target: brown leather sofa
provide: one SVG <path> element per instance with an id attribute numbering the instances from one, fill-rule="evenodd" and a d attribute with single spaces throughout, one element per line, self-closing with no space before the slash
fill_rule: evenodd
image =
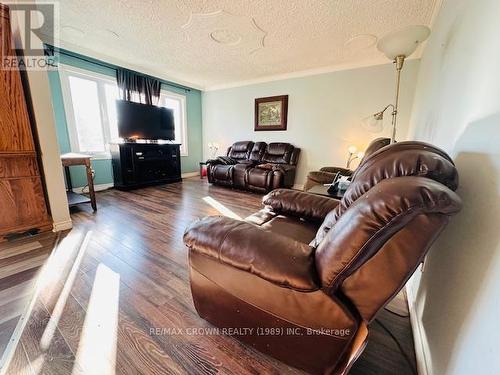
<path id="1" fill-rule="evenodd" d="M 344 176 L 351 176 L 354 171 L 350 169 L 341 167 L 323 167 L 318 171 L 312 171 L 308 173 L 304 187 L 304 191 L 310 190 L 313 186 L 321 184 L 328 184 L 332 182 L 338 172 Z M 364 155 L 359 164 L 360 166 L 363 162 L 363 160 L 379 149 L 386 146 L 390 144 L 390 138 L 384 138 L 380 137 L 373 140 L 368 146 L 364 153 Z"/>
<path id="2" fill-rule="evenodd" d="M 282 187 L 292 187 L 294 183 L 297 162 L 300 153 L 300 149 L 288 143 L 272 143 L 245 141 L 234 143 L 228 150 L 226 156 L 207 161 L 207 176 L 210 183 L 262 193 L 268 192 L 274 189 Z"/>
<path id="3" fill-rule="evenodd" d="M 345 374 L 363 350 L 367 341 L 370 324 L 379 310 L 397 294 L 421 262 L 431 245 L 449 221 L 461 208 L 461 200 L 454 192 L 458 185 L 457 170 L 447 154 L 432 145 L 419 142 L 402 142 L 381 148 L 365 159 L 353 175 L 352 182 L 341 201 L 294 190 L 276 189 L 263 198 L 266 208 L 242 221 L 221 217 L 208 217 L 193 223 L 185 232 L 184 241 L 189 248 L 191 287 L 194 304 L 200 316 L 218 327 L 245 328 L 252 329 L 235 333 L 237 338 L 286 363 L 313 373 Z"/>

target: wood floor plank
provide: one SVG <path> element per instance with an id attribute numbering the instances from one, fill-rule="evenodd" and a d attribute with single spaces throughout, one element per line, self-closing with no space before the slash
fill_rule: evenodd
<path id="1" fill-rule="evenodd" d="M 9 343 L 11 339 L 18 322 L 18 318 L 16 316 L 15 318 L 5 321 L 4 322 L 0 324 L 0 353 L 3 353 Z"/>
<path id="2" fill-rule="evenodd" d="M 0 290 L 3 290 L 11 288 L 17 285 L 25 282 L 31 280 L 36 279 L 37 274 L 41 267 L 35 267 L 27 270 L 16 273 L 5 278 L 0 279 Z"/>
<path id="3" fill-rule="evenodd" d="M 180 364 L 173 360 L 170 356 L 147 332 L 147 322 L 144 317 L 137 314 L 131 300 L 123 299 L 123 291 L 129 287 L 120 282 L 119 314 L 118 318 L 117 343 L 117 364 L 124 368 L 119 373 L 124 373 L 129 372 L 162 374 L 160 373 L 182 374 L 187 373 Z M 90 293 L 94 286 L 97 268 L 82 275 L 76 282 L 72 292 L 73 296 L 86 311 L 93 308 L 88 306 L 91 299 Z"/>
<path id="4" fill-rule="evenodd" d="M 0 306 L 0 323 L 19 317 L 23 314 L 31 299 L 31 295 L 25 295 L 15 299 L 6 304 Z"/>
<path id="5" fill-rule="evenodd" d="M 166 288 L 150 279 L 147 274 L 143 272 L 145 270 L 138 271 L 117 257 L 111 252 L 95 243 L 91 243 L 89 247 L 89 255 L 94 258 L 96 264 L 104 264 L 112 270 L 120 275 L 123 283 L 132 287 L 139 293 L 143 294 L 147 298 L 154 303 L 161 306 L 166 301 L 173 297 Z"/>
<path id="6" fill-rule="evenodd" d="M 13 246 L 7 246 L 0 251 L 0 260 L 3 259 L 16 255 L 17 255 L 31 251 L 37 249 L 42 248 L 42 244 L 38 241 L 35 241 L 24 244 L 21 244 Z"/>
<path id="7" fill-rule="evenodd" d="M 29 360 L 23 345 L 19 344 L 15 349 L 15 351 L 13 355 L 13 359 L 10 363 L 9 369 L 9 373 L 19 375 L 36 375 L 32 368 Z"/>
<path id="8" fill-rule="evenodd" d="M 10 264 L 2 265 L 0 269 L 0 279 L 8 277 L 21 272 L 40 267 L 45 261 L 48 257 L 48 254 L 42 251 L 40 254 L 30 257 L 26 257 L 26 259 L 20 260 L 11 260 Z"/>
<path id="9" fill-rule="evenodd" d="M 21 297 L 29 295 L 33 292 L 33 288 L 35 280 L 31 279 L 18 284 L 12 286 L 12 287 L 0 290 L 0 306 L 7 304 L 12 301 Z"/>
<path id="10" fill-rule="evenodd" d="M 76 373 L 81 373 L 76 366 L 74 353 L 71 350 L 58 329 L 54 330 L 52 338 L 47 342 L 41 340 L 50 319 L 50 315 L 41 302 L 37 302 L 34 308 L 21 337 L 21 342 L 24 347 L 33 371 L 38 374 L 71 374 L 74 368 Z"/>
<path id="11" fill-rule="evenodd" d="M 7 344 L 11 339 L 16 327 L 20 322 L 21 314 L 25 313 L 31 300 L 34 290 L 34 285 L 40 270 L 50 252 L 52 252 L 55 243 L 59 235 L 52 232 L 47 232 L 34 236 L 28 236 L 5 242 L 0 243 L 0 305 L 0 320 L 11 319 L 7 322 L 12 324 L 9 330 L 9 338 L 5 332 L 4 333 L 0 347 L 0 358 L 8 358 L 7 353 L 4 351 L 8 348 Z M 18 357 L 14 358 L 14 363 L 13 368 L 16 368 L 16 373 L 31 373 L 32 371 L 21 343 L 16 350 Z M 37 254 L 41 254 L 41 258 L 37 260 Z M 34 256 L 34 260 L 29 258 Z"/>

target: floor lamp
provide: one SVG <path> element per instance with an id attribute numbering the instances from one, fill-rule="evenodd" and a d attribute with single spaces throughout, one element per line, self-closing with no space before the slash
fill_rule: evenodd
<path id="1" fill-rule="evenodd" d="M 412 25 L 390 33 L 380 39 L 376 47 L 380 51 L 395 64 L 396 70 L 396 82 L 394 103 L 389 104 L 382 110 L 368 117 L 363 120 L 364 127 L 368 130 L 374 132 L 379 132 L 383 130 L 383 117 L 386 110 L 392 108 L 392 124 L 391 143 L 395 143 L 397 124 L 397 118 L 399 106 L 400 78 L 405 59 L 415 52 L 418 46 L 430 36 L 430 30 L 427 26 L 419 25 Z"/>

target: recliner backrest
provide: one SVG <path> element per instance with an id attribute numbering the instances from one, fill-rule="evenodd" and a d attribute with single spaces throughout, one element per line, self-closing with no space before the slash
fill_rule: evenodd
<path id="1" fill-rule="evenodd" d="M 342 215 L 354 202 L 378 183 L 385 179 L 406 176 L 417 176 L 430 178 L 443 184 L 452 190 L 456 190 L 458 183 L 458 174 L 452 161 L 445 152 L 431 145 L 421 142 L 403 142 L 387 146 L 377 151 L 364 161 L 355 172 L 351 183 L 337 207 L 328 214 L 319 229 L 315 238 L 311 243 L 312 246 L 318 246 L 328 232 Z"/>
<path id="2" fill-rule="evenodd" d="M 388 152 L 393 152 L 407 150 L 414 150 L 412 149 L 432 151 L 437 154 L 442 156 L 444 158 L 453 163 L 452 158 L 444 150 L 429 143 L 420 141 L 404 141 L 402 142 L 394 143 L 384 147 L 378 149 L 371 154 L 364 158 L 363 163 L 375 157 L 380 154 Z"/>
<path id="3" fill-rule="evenodd" d="M 443 150 L 431 144 L 425 142 L 417 141 L 405 141 L 386 145 L 378 149 L 369 154 L 365 154 L 365 155 L 359 165 L 352 177 L 353 180 L 358 172 L 359 174 L 363 169 L 360 167 L 367 168 L 376 160 L 380 160 L 383 155 L 390 153 L 395 153 L 403 151 L 412 150 L 419 150 L 433 152 L 441 156 L 446 159 L 451 163 L 454 164 L 450 156 Z"/>
<path id="4" fill-rule="evenodd" d="M 341 294 L 349 298 L 365 321 L 371 321 L 379 309 L 385 305 L 402 287 L 421 261 L 432 243 L 448 221 L 450 217 L 461 209 L 461 199 L 450 189 L 441 183 L 425 177 L 404 176 L 384 179 L 371 188 L 351 205 L 340 217 L 317 248 L 315 254 L 316 267 L 321 281 L 323 290 L 330 295 Z"/>
<path id="5" fill-rule="evenodd" d="M 267 146 L 267 143 L 263 142 L 255 142 L 251 151 L 249 155 L 249 160 L 253 161 L 254 162 L 259 162 L 261 161 Z"/>
<path id="6" fill-rule="evenodd" d="M 263 156 L 262 161 L 266 163 L 289 164 L 291 160 L 292 154 L 294 150 L 294 146 L 288 143 L 284 143 L 278 142 L 280 143 L 269 143 Z"/>
<path id="7" fill-rule="evenodd" d="M 301 150 L 300 148 L 293 146 L 294 147 L 293 149 L 289 163 L 290 164 L 296 166 L 298 163 L 299 158 Z"/>
<path id="8" fill-rule="evenodd" d="M 373 140 L 370 143 L 367 147 L 364 152 L 363 158 L 361 160 L 359 164 L 360 167 L 366 159 L 375 152 L 384 147 L 390 144 L 391 139 L 389 138 L 381 137 Z"/>
<path id="9" fill-rule="evenodd" d="M 422 149 L 412 148 L 413 149 L 397 150 L 389 149 L 388 152 L 381 153 L 364 164 L 360 166 L 353 176 L 351 184 L 345 193 L 337 209 L 337 217 L 341 215 L 352 203 L 366 192 L 372 187 L 384 179 L 402 176 L 416 176 L 427 177 L 437 181 L 443 184 L 454 191 L 458 186 L 458 174 L 453 162 L 432 150 L 423 148 Z"/>
<path id="10" fill-rule="evenodd" d="M 240 141 L 232 144 L 232 146 L 228 148 L 227 155 L 233 159 L 238 160 L 243 160 L 248 159 L 251 151 L 254 145 L 254 142 L 250 141 Z"/>

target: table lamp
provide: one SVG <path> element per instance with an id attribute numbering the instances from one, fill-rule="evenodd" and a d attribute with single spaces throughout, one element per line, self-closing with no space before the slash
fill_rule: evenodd
<path id="1" fill-rule="evenodd" d="M 357 159 L 362 159 L 364 155 L 364 153 L 362 152 L 357 152 L 357 147 L 353 145 L 352 145 L 348 147 L 348 157 L 346 165 L 347 168 L 349 169 L 352 162 L 353 161 Z"/>

